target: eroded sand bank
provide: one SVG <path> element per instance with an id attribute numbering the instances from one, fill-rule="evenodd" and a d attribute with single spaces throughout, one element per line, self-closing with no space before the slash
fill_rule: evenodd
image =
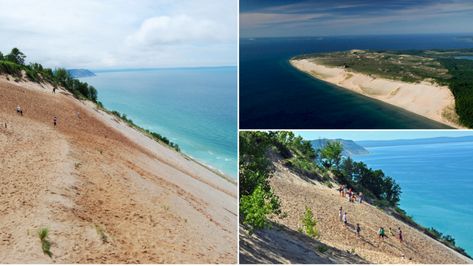
<path id="1" fill-rule="evenodd" d="M 426 81 L 419 83 L 410 83 L 382 78 L 372 76 L 360 73 L 356 73 L 343 68 L 329 67 L 319 64 L 310 59 L 290 60 L 291 65 L 303 72 L 307 73 L 316 78 L 372 98 L 379 100 L 433 120 L 459 129 L 458 116 L 455 112 L 455 102 L 454 97 L 451 91 L 448 87 L 439 85 Z"/>

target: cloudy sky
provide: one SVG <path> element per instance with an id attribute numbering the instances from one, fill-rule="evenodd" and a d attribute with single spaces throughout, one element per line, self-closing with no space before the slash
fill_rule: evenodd
<path id="1" fill-rule="evenodd" d="M 473 33 L 473 0 L 468 0 L 240 0 L 240 37 L 269 37 L 302 36 L 359 35 L 394 34 L 437 33 Z"/>
<path id="2" fill-rule="evenodd" d="M 166 67 L 207 66 L 220 66 L 237 65 L 237 2 L 233 0 L 98 0 L 15 0 L 0 0 L 0 49 L 4 54 L 16 46 L 28 56 L 27 61 L 39 62 L 49 67 L 88 68 Z"/>

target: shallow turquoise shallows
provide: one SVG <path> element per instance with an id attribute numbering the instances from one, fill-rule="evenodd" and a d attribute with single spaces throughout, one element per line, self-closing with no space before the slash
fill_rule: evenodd
<path id="1" fill-rule="evenodd" d="M 355 160 L 364 162 L 370 167 L 383 170 L 385 174 L 392 177 L 400 184 L 402 191 L 400 206 L 413 216 L 416 221 L 427 227 L 433 227 L 445 234 L 450 234 L 455 238 L 457 245 L 464 248 L 469 254 L 473 254 L 473 198 L 472 194 L 473 188 L 473 142 L 461 142 L 459 143 L 450 143 L 396 146 L 367 148 L 371 154 L 364 156 L 356 156 Z"/>
<path id="2" fill-rule="evenodd" d="M 97 88 L 100 100 L 106 108 L 124 113 L 138 125 L 167 137 L 172 141 L 178 144 L 183 152 L 205 164 L 217 169 L 226 174 L 236 178 L 237 172 L 237 74 L 236 67 L 220 67 L 216 68 L 179 68 L 173 69 L 94 71 L 98 76 L 80 79 Z"/>

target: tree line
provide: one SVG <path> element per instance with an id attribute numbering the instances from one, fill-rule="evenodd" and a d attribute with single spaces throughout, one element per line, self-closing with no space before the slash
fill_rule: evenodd
<path id="1" fill-rule="evenodd" d="M 366 197 L 370 198 L 378 205 L 382 207 L 397 207 L 400 199 L 401 189 L 394 179 L 385 175 L 381 170 L 374 170 L 368 167 L 362 162 L 355 162 L 349 157 L 342 156 L 343 146 L 339 141 L 328 142 L 322 149 L 314 149 L 310 141 L 305 140 L 299 136 L 295 136 L 293 132 L 286 131 L 264 132 L 240 132 L 240 210 L 243 223 L 255 228 L 262 228 L 269 224 L 268 216 L 280 213 L 280 205 L 279 200 L 270 187 L 269 180 L 273 172 L 272 163 L 268 154 L 272 152 L 282 157 L 285 165 L 292 170 L 304 176 L 322 181 L 328 181 L 329 172 L 335 176 L 336 181 L 346 185 L 364 193 Z"/>
<path id="2" fill-rule="evenodd" d="M 76 98 L 83 99 L 87 99 L 97 103 L 97 91 L 94 87 L 71 76 L 65 68 L 59 68 L 53 69 L 44 67 L 38 63 L 32 63 L 26 64 L 26 55 L 17 48 L 13 48 L 10 53 L 5 55 L 0 52 L 0 73 L 8 74 L 16 78 L 18 81 L 23 78 L 24 73 L 31 82 L 42 83 L 44 82 L 52 84 L 54 86 L 60 86 L 73 94 Z"/>
<path id="3" fill-rule="evenodd" d="M 97 90 L 92 86 L 75 78 L 64 68 L 59 68 L 53 69 L 44 67 L 38 63 L 32 63 L 26 64 L 26 55 L 17 48 L 13 48 L 10 53 L 5 55 L 0 52 L 0 74 L 7 74 L 16 78 L 16 81 L 20 81 L 25 75 L 30 81 L 38 83 L 48 83 L 56 87 L 60 86 L 73 94 L 77 99 L 86 99 L 92 101 L 98 105 L 98 107 L 120 118 L 129 125 L 141 131 L 157 141 L 165 144 L 180 153 L 180 148 L 178 144 L 174 143 L 167 138 L 155 132 L 142 128 L 135 124 L 127 116 L 116 111 L 109 111 L 104 108 L 101 102 L 97 100 Z"/>
<path id="4" fill-rule="evenodd" d="M 310 141 L 306 140 L 290 131 L 273 131 L 269 132 L 251 131 L 240 132 L 239 180 L 240 184 L 240 221 L 249 228 L 250 232 L 271 226 L 270 218 L 275 215 L 281 215 L 281 204 L 278 197 L 271 188 L 269 181 L 274 171 L 271 159 L 278 155 L 280 160 L 287 167 L 293 171 L 308 178 L 315 179 L 332 187 L 331 178 L 340 184 L 344 184 L 365 195 L 366 200 L 390 213 L 399 219 L 407 223 L 464 255 L 470 257 L 462 248 L 455 245 L 455 239 L 449 235 L 444 235 L 435 229 L 423 227 L 415 222 L 412 217 L 399 207 L 401 188 L 393 178 L 388 176 L 380 169 L 372 169 L 362 162 L 357 162 L 347 156 L 343 156 L 343 144 L 338 141 L 330 141 L 322 148 L 314 149 Z"/>

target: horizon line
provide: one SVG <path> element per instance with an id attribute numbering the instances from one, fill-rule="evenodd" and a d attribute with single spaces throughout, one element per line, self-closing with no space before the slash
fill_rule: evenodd
<path id="1" fill-rule="evenodd" d="M 305 35 L 283 36 L 240 36 L 239 39 L 253 39 L 258 38 L 262 39 L 267 38 L 315 38 L 338 37 L 362 37 L 385 36 L 400 36 L 423 35 L 472 35 L 470 36 L 457 36 L 460 37 L 473 37 L 473 32 L 458 32 L 454 33 L 450 32 L 446 32 L 442 33 L 397 33 L 375 34 L 344 34 L 328 35 L 324 34 L 316 35 Z"/>
<path id="2" fill-rule="evenodd" d="M 138 71 L 143 71 L 164 70 L 168 70 L 189 69 L 205 69 L 226 68 L 235 68 L 238 66 L 236 65 L 224 65 L 220 66 L 194 66 L 172 67 L 126 67 L 98 68 L 67 68 L 68 70 L 77 69 L 83 69 L 91 71 L 95 73 L 113 72 Z"/>

